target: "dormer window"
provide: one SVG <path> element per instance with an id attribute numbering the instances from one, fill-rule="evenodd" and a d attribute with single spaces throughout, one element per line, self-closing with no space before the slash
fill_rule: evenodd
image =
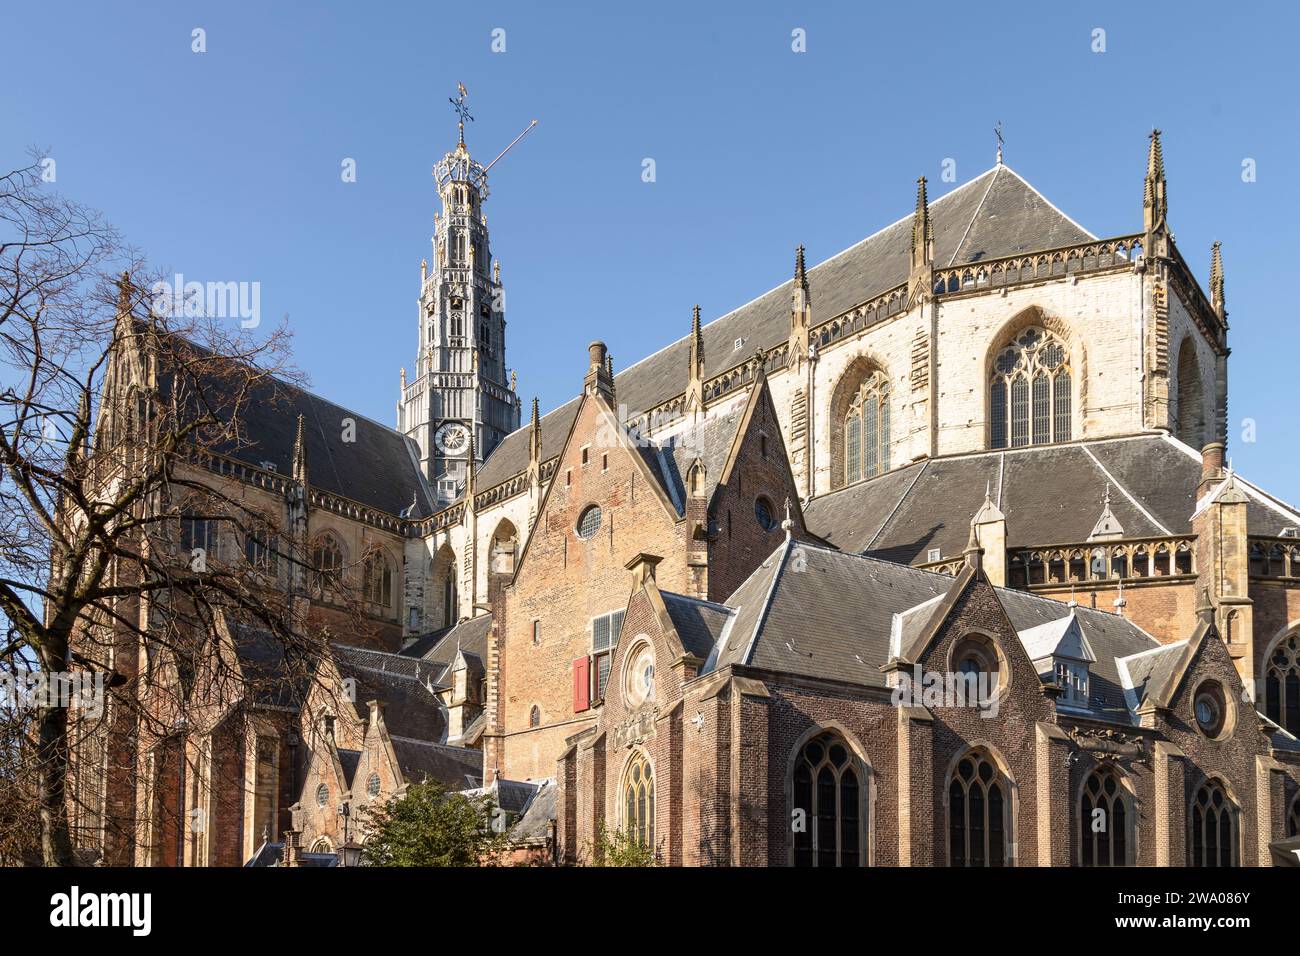
<path id="1" fill-rule="evenodd" d="M 1064 617 L 1020 632 L 1019 636 L 1041 679 L 1048 684 L 1054 684 L 1061 690 L 1056 702 L 1059 706 L 1085 708 L 1090 706 L 1090 674 L 1089 665 L 1097 660 L 1078 618 L 1073 612 Z"/>
<path id="2" fill-rule="evenodd" d="M 1089 699 L 1089 673 L 1086 663 L 1057 659 L 1055 663 L 1056 684 L 1063 690 L 1058 701 L 1072 706 L 1087 707 Z"/>

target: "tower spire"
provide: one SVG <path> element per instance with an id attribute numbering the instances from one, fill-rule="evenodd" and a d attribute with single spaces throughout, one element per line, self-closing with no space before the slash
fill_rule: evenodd
<path id="1" fill-rule="evenodd" d="M 1226 318 L 1226 302 L 1224 294 L 1224 277 L 1220 241 L 1214 241 L 1212 245 L 1212 256 L 1210 278 L 1210 294 L 1212 307 L 1217 316 L 1222 320 Z"/>
<path id="2" fill-rule="evenodd" d="M 450 504 L 471 473 L 470 460 L 488 457 L 505 435 L 519 428 L 521 408 L 516 382 L 507 365 L 504 299 L 499 269 L 493 259 L 484 204 L 488 196 L 488 169 L 473 159 L 465 145 L 464 126 L 474 120 L 467 107 L 468 92 L 462 82 L 450 102 L 458 118 L 458 142 L 433 167 L 442 212 L 434 216 L 433 254 L 428 269 L 422 264 L 418 310 L 419 329 L 414 378 L 403 391 L 398 410 L 398 426 L 419 448 L 422 470 L 436 494 L 439 507 Z"/>

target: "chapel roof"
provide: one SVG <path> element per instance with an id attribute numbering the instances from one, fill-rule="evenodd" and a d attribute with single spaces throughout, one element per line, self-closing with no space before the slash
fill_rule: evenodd
<path id="1" fill-rule="evenodd" d="M 967 539 L 971 517 L 983 504 L 985 492 L 1006 516 L 1007 548 L 1086 542 L 1095 526 L 1108 488 L 1110 508 L 1129 538 L 1189 535 L 1202 469 L 1200 453 L 1162 433 L 973 453 L 922 460 L 811 500 L 803 509 L 808 528 L 844 551 L 862 552 L 904 563 L 925 562 L 930 549 L 938 548 L 944 560 L 960 555 Z M 1279 535 L 1286 527 L 1300 527 L 1300 512 L 1237 475 L 1236 480 L 1246 493 L 1249 525 L 1254 534 Z"/>
<path id="2" fill-rule="evenodd" d="M 721 605 L 732 618 L 715 643 L 706 672 L 730 665 L 746 665 L 780 673 L 842 681 L 880 689 L 887 686 L 882 667 L 891 660 L 896 616 L 902 618 L 922 604 L 934 608 L 956 583 L 955 578 L 875 558 L 797 541 L 786 541 Z M 1158 649 L 1158 642 L 1130 620 L 1110 612 L 1068 605 L 1023 591 L 997 587 L 996 594 L 1018 635 L 1073 614 L 1097 660 L 1090 664 L 1090 714 L 1099 718 L 1129 724 L 1132 720 L 1117 659 Z M 928 622 L 930 614 L 923 610 L 910 617 Z M 665 602 L 681 598 L 665 595 Z"/>

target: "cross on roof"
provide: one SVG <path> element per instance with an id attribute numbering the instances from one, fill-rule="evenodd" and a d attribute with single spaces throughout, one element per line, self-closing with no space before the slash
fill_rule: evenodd
<path id="1" fill-rule="evenodd" d="M 448 99 L 459 118 L 458 124 L 460 145 L 464 145 L 463 131 L 466 122 L 471 122 L 475 119 L 469 112 L 465 102 L 467 95 L 467 90 L 463 83 L 458 83 L 458 97 Z"/>

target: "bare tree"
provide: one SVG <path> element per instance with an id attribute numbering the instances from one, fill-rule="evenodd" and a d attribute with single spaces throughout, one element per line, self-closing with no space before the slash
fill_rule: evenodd
<path id="1" fill-rule="evenodd" d="M 102 771 L 87 788 L 69 788 L 70 749 L 75 771 L 78 747 L 111 773 L 135 773 L 136 755 L 150 741 L 211 718 L 229 701 L 269 696 L 298 699 L 324 651 L 324 629 L 308 626 L 308 588 L 343 588 L 335 569 L 312 567 L 303 531 L 283 516 L 268 513 L 247 495 L 237 456 L 249 441 L 243 423 L 249 408 L 276 400 L 293 376 L 284 326 L 253 332 L 237 321 L 206 315 L 200 304 L 160 296 L 139 262 L 95 212 L 59 196 L 41 178 L 38 162 L 0 177 L 0 610 L 10 619 L 10 636 L 0 648 L 10 682 L 42 680 L 43 694 L 30 711 L 31 729 L 4 742 L 26 768 L 33 805 L 39 810 L 40 856 L 46 866 L 77 863 L 68 810 L 103 813 Z M 52 687 L 107 693 L 110 706 L 72 707 Z M 15 800 L 27 774 L 12 771 Z"/>

